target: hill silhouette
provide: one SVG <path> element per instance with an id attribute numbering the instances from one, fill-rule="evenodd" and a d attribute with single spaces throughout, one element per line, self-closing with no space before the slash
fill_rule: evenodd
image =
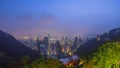
<path id="1" fill-rule="evenodd" d="M 120 28 L 115 28 L 117 29 L 114 29 L 110 31 L 103 34 L 99 35 L 96 37 L 88 41 L 79 47 L 77 51 L 75 53 L 81 56 L 85 56 L 89 55 L 89 54 L 100 46 L 104 43 L 108 41 L 120 41 Z"/>
<path id="2" fill-rule="evenodd" d="M 12 57 L 16 58 L 20 58 L 24 56 L 36 57 L 37 56 L 37 52 L 34 51 L 24 45 L 17 40 L 11 35 L 1 30 L 0 31 L 0 52 L 5 52 L 6 55 Z"/>

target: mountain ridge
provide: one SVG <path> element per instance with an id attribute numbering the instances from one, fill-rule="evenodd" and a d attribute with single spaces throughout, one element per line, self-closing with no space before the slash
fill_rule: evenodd
<path id="1" fill-rule="evenodd" d="M 0 52 L 4 51 L 7 55 L 15 58 L 20 58 L 24 56 L 36 57 L 37 56 L 37 52 L 34 51 L 27 47 L 23 44 L 14 38 L 12 35 L 1 30 L 0 31 Z"/>
<path id="2" fill-rule="evenodd" d="M 89 40 L 85 43 L 79 47 L 75 53 L 80 56 L 84 56 L 88 55 L 93 51 L 103 44 L 104 43 L 108 41 L 120 41 L 120 28 L 115 28 L 117 29 L 110 30 L 110 31 L 97 36 L 98 37 L 92 38 L 94 39 Z"/>

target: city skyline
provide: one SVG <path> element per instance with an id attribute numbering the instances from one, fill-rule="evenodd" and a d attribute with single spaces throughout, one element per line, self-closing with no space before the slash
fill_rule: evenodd
<path id="1" fill-rule="evenodd" d="M 97 0 L 99 1 L 94 0 L 90 1 L 92 0 L 78 0 L 74 1 L 70 0 L 63 0 L 59 1 L 51 0 L 52 1 L 46 0 L 38 0 L 34 1 L 30 0 L 22 0 L 18 1 L 14 0 L 8 1 L 10 0 L 1 0 L 0 3 L 0 25 L 0 29 L 10 33 L 15 36 L 19 36 L 19 35 L 23 36 L 36 35 L 48 35 L 46 34 L 55 35 L 71 35 L 69 36 L 76 35 L 82 35 L 80 36 L 87 34 L 101 34 L 111 29 L 115 28 L 120 27 L 120 5 L 119 7 L 120 1 L 118 0 Z"/>

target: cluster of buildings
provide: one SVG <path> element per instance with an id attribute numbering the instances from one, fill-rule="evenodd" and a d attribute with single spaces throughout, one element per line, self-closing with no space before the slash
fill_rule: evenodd
<path id="1" fill-rule="evenodd" d="M 60 59 L 61 62 L 68 68 L 74 67 L 75 66 L 80 65 L 80 58 L 76 55 L 74 53 L 74 55 L 64 58 Z"/>
<path id="2" fill-rule="evenodd" d="M 60 57 L 63 56 L 68 55 L 72 55 L 77 49 L 81 44 L 82 42 L 81 37 L 73 37 L 75 38 L 65 37 L 53 36 L 47 35 L 49 36 L 39 37 L 19 37 L 18 40 L 20 41 L 28 47 L 29 47 L 34 50 L 39 51 L 40 54 L 43 55 L 56 55 Z"/>

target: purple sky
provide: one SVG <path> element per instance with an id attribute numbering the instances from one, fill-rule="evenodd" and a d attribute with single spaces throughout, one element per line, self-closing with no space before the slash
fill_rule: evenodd
<path id="1" fill-rule="evenodd" d="M 39 35 L 48 34 L 48 33 L 52 35 L 76 35 L 95 34 L 100 34 L 114 28 L 120 27 L 120 0 L 0 0 L 0 29 L 12 34 L 15 36 L 24 35 Z"/>

